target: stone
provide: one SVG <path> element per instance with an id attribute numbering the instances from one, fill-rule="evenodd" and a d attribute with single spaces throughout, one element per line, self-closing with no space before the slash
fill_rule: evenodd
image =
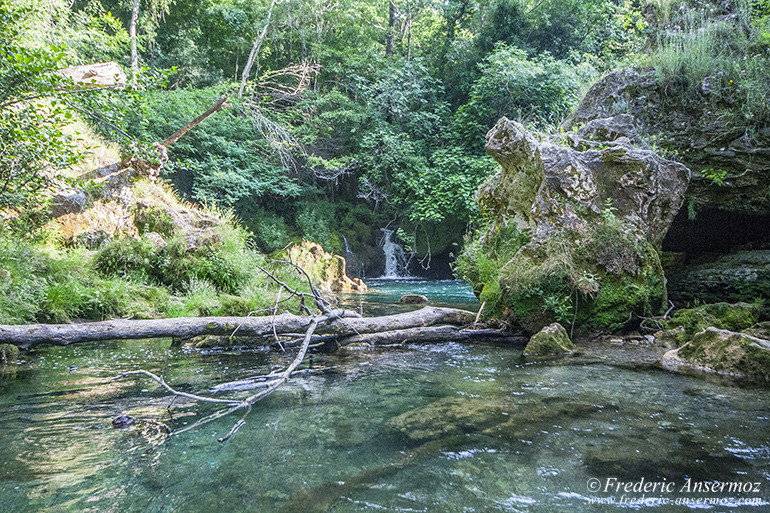
<path id="1" fill-rule="evenodd" d="M 628 115 L 600 119 L 574 134 L 562 134 L 541 142 L 518 123 L 503 117 L 487 134 L 487 152 L 499 162 L 501 169 L 483 185 L 477 196 L 480 209 L 489 215 L 490 223 L 475 242 L 468 245 L 463 258 L 464 276 L 492 312 L 533 334 L 556 320 L 568 318 L 582 331 L 618 330 L 633 316 L 648 317 L 660 314 L 667 303 L 665 281 L 659 255 L 660 246 L 668 228 L 682 204 L 690 176 L 689 170 L 681 164 L 660 157 L 639 140 Z M 490 261 L 499 260 L 501 253 L 509 256 L 495 263 L 497 279 L 489 278 Z"/>
<path id="2" fill-rule="evenodd" d="M 411 440 L 420 442 L 446 436 L 478 431 L 490 426 L 505 422 L 509 410 L 513 411 L 513 405 L 489 399 L 479 398 L 446 397 L 422 407 L 416 408 L 394 417 L 387 421 L 388 427 L 405 435 Z"/>
<path id="3" fill-rule="evenodd" d="M 321 245 L 310 241 L 305 240 L 300 244 L 294 244 L 288 249 L 290 261 L 302 268 L 309 274 L 314 284 L 323 292 L 329 293 L 346 292 L 365 292 L 367 288 L 364 282 L 358 278 L 350 279 L 346 273 L 346 262 L 343 257 L 326 252 Z"/>
<path id="4" fill-rule="evenodd" d="M 523 355 L 528 356 L 547 357 L 567 355 L 575 352 L 575 347 L 569 337 L 565 328 L 560 323 L 554 323 L 545 327 L 537 333 L 533 335 L 524 350 Z"/>
<path id="5" fill-rule="evenodd" d="M 711 327 L 734 331 L 741 331 L 755 326 L 760 316 L 760 308 L 757 304 L 741 303 L 732 304 L 723 302 L 699 306 L 697 308 L 677 310 L 670 319 L 665 321 L 665 330 L 655 335 L 661 344 L 674 342 L 678 347 L 690 341 L 695 334 Z"/>
<path id="6" fill-rule="evenodd" d="M 112 420 L 113 428 L 120 429 L 128 428 L 134 422 L 135 418 L 125 415 L 120 415 Z"/>
<path id="7" fill-rule="evenodd" d="M 166 248 L 167 244 L 163 236 L 156 232 L 148 232 L 143 235 L 143 239 L 150 243 L 156 251 L 161 251 Z"/>
<path id="8" fill-rule="evenodd" d="M 126 85 L 126 76 L 119 64 L 114 61 L 74 66 L 56 71 L 56 74 L 72 80 L 76 88 L 92 87 L 96 88 L 101 87 L 122 87 Z M 63 89 L 70 89 L 70 84 L 59 86 Z"/>
<path id="9" fill-rule="evenodd" d="M 16 361 L 20 352 L 18 347 L 14 345 L 10 344 L 0 344 L 0 364 L 8 364 Z"/>
<path id="10" fill-rule="evenodd" d="M 56 193 L 51 201 L 51 217 L 56 218 L 72 213 L 76 214 L 81 212 L 86 208 L 88 201 L 88 197 L 85 191 L 74 189 L 69 189 L 60 191 Z"/>
<path id="11" fill-rule="evenodd" d="M 673 300 L 689 303 L 696 301 L 709 303 L 723 301 L 752 301 L 758 299 L 770 299 L 770 250 L 755 250 L 751 251 L 741 251 L 722 257 L 710 262 L 689 266 L 669 275 L 669 288 Z"/>
<path id="12" fill-rule="evenodd" d="M 427 297 L 423 295 L 417 294 L 405 294 L 399 299 L 399 303 L 406 304 L 427 304 L 429 301 Z"/>
<path id="13" fill-rule="evenodd" d="M 770 341 L 742 333 L 710 327 L 694 335 L 692 339 L 677 349 L 667 352 L 660 361 L 664 368 L 675 371 L 692 370 L 714 373 L 770 384 Z"/>

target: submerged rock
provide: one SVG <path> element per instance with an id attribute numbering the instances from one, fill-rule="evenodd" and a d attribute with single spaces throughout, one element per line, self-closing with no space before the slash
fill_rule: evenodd
<path id="1" fill-rule="evenodd" d="M 559 319 L 574 319 L 579 331 L 616 330 L 634 315 L 649 316 L 658 314 L 666 303 L 666 290 L 658 250 L 672 220 L 681 206 L 689 178 L 689 170 L 683 165 L 664 159 L 650 150 L 640 141 L 627 116 L 599 120 L 579 132 L 540 142 L 519 123 L 502 118 L 487 135 L 487 151 L 502 167 L 478 192 L 480 210 L 489 214 L 490 223 L 477 239 L 466 246 L 459 268 L 491 313 L 501 316 L 532 333 Z"/>
<path id="2" fill-rule="evenodd" d="M 574 353 L 575 347 L 569 337 L 565 328 L 560 323 L 553 323 L 532 336 L 524 350 L 523 354 L 526 356 L 533 356 L 544 357 L 557 356 Z"/>
<path id="3" fill-rule="evenodd" d="M 17 346 L 10 344 L 0 344 L 0 365 L 15 362 L 18 358 L 20 350 Z"/>
<path id="4" fill-rule="evenodd" d="M 405 294 L 400 298 L 399 303 L 406 304 L 427 304 L 429 301 L 427 297 L 423 295 L 417 294 Z"/>

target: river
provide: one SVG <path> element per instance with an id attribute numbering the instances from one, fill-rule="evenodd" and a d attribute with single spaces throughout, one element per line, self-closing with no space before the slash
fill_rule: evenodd
<path id="1" fill-rule="evenodd" d="M 0 376 L 0 511 L 225 512 L 401 511 L 416 512 L 587 512 L 628 510 L 677 511 L 770 511 L 770 396 L 765 389 L 741 388 L 707 380 L 670 374 L 653 366 L 649 348 L 593 346 L 576 358 L 547 362 L 525 361 L 520 347 L 450 343 L 383 348 L 350 348 L 333 355 L 314 354 L 307 364 L 318 371 L 296 378 L 254 408 L 243 427 L 226 444 L 217 443 L 238 418 L 226 417 L 166 440 L 156 419 L 178 429 L 213 411 L 213 407 L 179 403 L 168 414 L 169 397 L 148 380 L 110 381 L 112 375 L 140 367 L 160 374 L 183 391 L 202 392 L 217 382 L 242 378 L 285 363 L 291 357 L 249 348 L 198 351 L 171 347 L 167 340 L 98 343 L 36 349 Z M 383 280 L 372 282 L 369 295 L 344 297 L 343 303 L 373 315 L 410 307 L 393 305 L 403 292 L 421 293 L 442 304 L 479 308 L 468 288 L 454 281 Z M 111 420 L 124 413 L 137 419 L 128 429 L 113 429 Z"/>

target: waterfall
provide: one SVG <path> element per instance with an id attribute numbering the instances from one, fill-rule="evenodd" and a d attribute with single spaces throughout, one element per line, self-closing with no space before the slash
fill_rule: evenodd
<path id="1" fill-rule="evenodd" d="M 350 248 L 347 240 L 345 236 L 341 234 L 342 237 L 344 242 L 345 253 L 346 259 L 351 253 L 352 255 L 352 252 Z"/>
<path id="2" fill-rule="evenodd" d="M 402 246 L 391 239 L 395 231 L 384 228 L 381 228 L 384 238 L 382 246 L 385 257 L 385 268 L 382 278 L 397 278 L 406 277 L 406 258 L 404 250 Z"/>

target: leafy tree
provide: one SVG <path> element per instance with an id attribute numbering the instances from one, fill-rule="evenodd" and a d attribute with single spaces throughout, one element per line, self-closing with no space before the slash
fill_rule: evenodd
<path id="1" fill-rule="evenodd" d="M 55 86 L 61 86 L 64 80 L 54 75 L 58 63 L 64 59 L 64 53 L 56 47 L 30 49 L 21 44 L 26 18 L 35 13 L 24 7 L 1 3 L 0 8 L 0 210 L 30 210 L 40 202 L 40 192 L 53 186 L 56 182 L 55 170 L 76 163 L 81 157 L 73 141 L 64 135 L 62 128 L 72 116 L 55 94 Z"/>

